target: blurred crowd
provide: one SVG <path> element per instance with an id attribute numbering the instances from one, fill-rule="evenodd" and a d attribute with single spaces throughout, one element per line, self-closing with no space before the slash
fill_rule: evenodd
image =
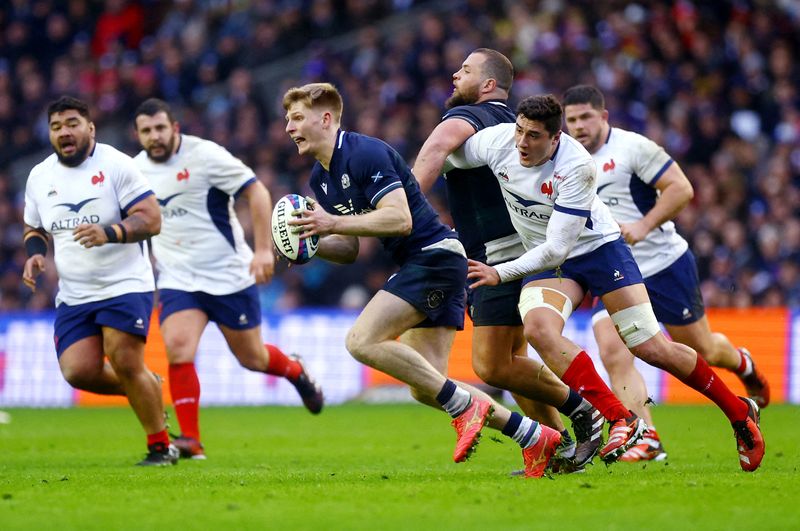
<path id="1" fill-rule="evenodd" d="M 21 243 L 24 176 L 9 173 L 15 159 L 48 146 L 45 103 L 63 93 L 75 94 L 92 102 L 96 124 L 125 129 L 117 147 L 132 154 L 138 151 L 131 125 L 133 109 L 148 96 L 163 97 L 175 107 L 184 132 L 214 139 L 250 165 L 275 198 L 289 192 L 306 193 L 311 161 L 301 159 L 286 135 L 280 97 L 287 87 L 320 80 L 336 83 L 345 98 L 344 128 L 386 139 L 411 163 L 422 143 L 441 118 L 444 102 L 452 90 L 451 76 L 472 49 L 491 46 L 509 56 L 517 69 L 511 104 L 530 94 L 549 92 L 559 95 L 574 83 L 595 83 L 605 94 L 612 124 L 644 133 L 663 146 L 682 167 L 695 187 L 695 198 L 676 220 L 698 259 L 703 292 L 708 306 L 800 306 L 800 59 L 800 4 L 789 0 L 670 1 L 462 0 L 429 2 L 408 0 L 139 0 L 9 0 L 0 10 L 0 311 L 51 308 L 56 283 L 50 266 L 34 296 L 21 286 L 20 274 L 25 258 Z M 315 260 L 299 268 L 281 265 L 274 281 L 260 291 L 265 311 L 308 306 L 361 307 L 394 269 L 374 240 L 363 240 L 359 262 L 346 268 Z M 265 81 L 264 70 L 303 50 L 306 57 L 276 83 Z M 444 186 L 438 185 L 431 201 L 448 222 Z M 380 22 L 400 13 L 407 23 L 389 28 Z M 339 35 L 350 35 L 350 46 L 331 45 Z"/>

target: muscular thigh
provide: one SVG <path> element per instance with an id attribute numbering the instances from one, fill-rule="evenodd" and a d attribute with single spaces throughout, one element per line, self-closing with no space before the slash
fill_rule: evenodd
<path id="1" fill-rule="evenodd" d="M 193 360 L 202 334 L 208 322 L 208 317 L 204 312 L 198 309 L 185 309 L 170 314 L 161 322 L 161 332 L 164 339 L 170 363 L 185 363 Z"/>
<path id="2" fill-rule="evenodd" d="M 373 297 L 362 311 L 351 329 L 350 334 L 363 343 L 376 343 L 382 341 L 395 339 L 408 330 L 421 322 L 427 317 L 420 311 L 403 299 L 382 289 Z"/>

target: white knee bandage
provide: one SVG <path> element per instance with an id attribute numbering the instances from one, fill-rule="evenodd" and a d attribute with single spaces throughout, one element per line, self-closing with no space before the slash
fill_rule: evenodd
<path id="1" fill-rule="evenodd" d="M 645 342 L 660 332 L 660 327 L 653 311 L 651 304 L 648 302 L 629 307 L 612 314 L 611 317 L 620 336 L 629 348 L 635 347 Z"/>
<path id="2" fill-rule="evenodd" d="M 520 314 L 523 320 L 528 312 L 536 308 L 548 308 L 559 314 L 565 322 L 571 314 L 573 310 L 572 302 L 567 295 L 555 289 L 536 286 L 538 287 L 529 287 L 522 290 L 518 307 Z"/>

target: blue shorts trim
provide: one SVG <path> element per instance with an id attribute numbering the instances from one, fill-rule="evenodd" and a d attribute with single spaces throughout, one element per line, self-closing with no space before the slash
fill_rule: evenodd
<path id="1" fill-rule="evenodd" d="M 214 295 L 197 291 L 193 292 L 170 289 L 160 289 L 158 306 L 159 310 L 159 322 L 163 323 L 168 316 L 179 311 L 190 309 L 200 310 L 208 316 L 209 320 L 235 330 L 246 330 L 261 325 L 261 313 L 257 287 L 253 285 L 241 291 L 226 295 Z"/>
<path id="2" fill-rule="evenodd" d="M 522 326 L 522 321 L 519 314 L 518 306 L 522 283 L 521 279 L 500 284 L 496 286 L 481 286 L 473 290 L 468 290 L 467 303 L 470 317 L 474 326 Z"/>
<path id="3" fill-rule="evenodd" d="M 583 255 L 568 259 L 558 268 L 545 271 L 524 278 L 523 286 L 529 282 L 536 280 L 556 278 L 567 278 L 576 282 L 586 291 L 590 292 L 594 296 L 600 296 L 618 289 L 643 282 L 641 274 L 630 249 L 623 239 L 619 238 Z"/>
<path id="4" fill-rule="evenodd" d="M 467 261 L 462 255 L 445 250 L 434 249 L 416 253 L 408 258 L 397 273 L 391 276 L 383 286 L 384 290 L 401 298 L 426 315 L 426 319 L 414 327 L 455 327 L 459 330 L 463 330 L 465 314 Z"/>
<path id="5" fill-rule="evenodd" d="M 678 326 L 691 324 L 701 319 L 705 314 L 705 310 L 700 289 L 699 277 L 694 256 L 688 249 L 683 255 L 666 269 L 643 280 L 656 317 L 661 324 Z M 601 300 L 597 298 L 593 301 L 592 316 L 606 309 Z"/>
<path id="6" fill-rule="evenodd" d="M 153 292 L 144 293 L 131 293 L 108 299 L 70 306 L 63 303 L 56 308 L 56 314 L 54 326 L 54 341 L 58 358 L 69 347 L 76 342 L 87 337 L 101 335 L 103 326 L 113 328 L 134 335 L 147 337 L 153 305 Z"/>

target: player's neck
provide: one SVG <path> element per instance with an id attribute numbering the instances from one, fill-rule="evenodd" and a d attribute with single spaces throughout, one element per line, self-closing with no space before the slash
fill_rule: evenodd
<path id="1" fill-rule="evenodd" d="M 329 172 L 331 162 L 336 145 L 339 130 L 338 129 L 331 135 L 315 154 L 315 157 L 325 170 Z"/>

